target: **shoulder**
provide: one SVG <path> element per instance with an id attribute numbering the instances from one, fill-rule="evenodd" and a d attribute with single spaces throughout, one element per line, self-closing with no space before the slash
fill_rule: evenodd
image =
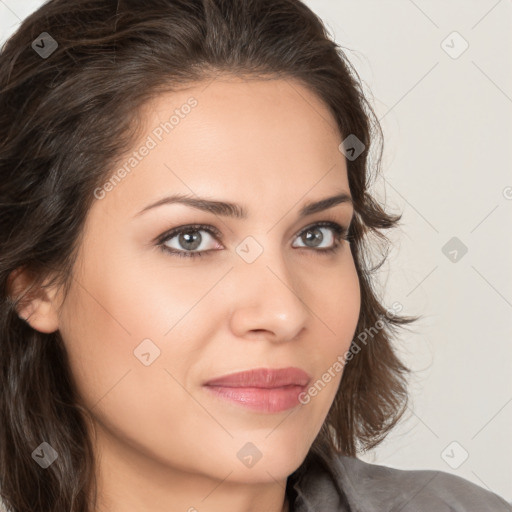
<path id="1" fill-rule="evenodd" d="M 331 466 L 334 478 L 339 481 L 349 503 L 356 511 L 364 503 L 363 509 L 370 511 L 384 510 L 406 512 L 432 511 L 441 512 L 479 512 L 483 511 L 512 512 L 512 505 L 506 502 L 502 497 L 463 478 L 443 471 L 425 469 L 405 470 L 369 463 L 356 458 L 339 455 L 332 455 Z"/>

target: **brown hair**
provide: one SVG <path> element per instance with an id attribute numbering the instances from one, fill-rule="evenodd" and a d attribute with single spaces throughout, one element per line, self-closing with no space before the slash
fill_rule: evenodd
<path id="1" fill-rule="evenodd" d="M 32 291 L 49 283 L 61 283 L 67 293 L 86 215 L 95 198 L 94 190 L 103 184 L 121 154 L 129 150 L 138 133 L 141 108 L 161 91 L 171 91 L 226 71 L 234 75 L 283 77 L 298 80 L 321 98 L 332 112 L 343 138 L 354 134 L 366 148 L 359 157 L 347 161 L 349 186 L 356 210 L 350 234 L 352 251 L 361 286 L 361 311 L 355 335 L 374 328 L 372 339 L 346 364 L 338 393 L 316 441 L 329 442 L 333 451 L 350 456 L 378 445 L 403 414 L 407 403 L 406 368 L 398 359 L 390 343 L 395 329 L 417 319 L 388 314 L 373 287 L 373 274 L 382 264 L 371 266 L 372 241 L 388 242 L 381 231 L 392 227 L 402 218 L 385 212 L 368 190 L 379 169 L 382 153 L 382 129 L 363 92 L 361 81 L 340 47 L 330 39 L 320 19 L 299 0 L 50 0 L 26 19 L 1 50 L 0 63 L 0 495 L 11 512 L 89 512 L 96 499 L 93 449 L 83 420 L 88 411 L 82 408 L 59 331 L 47 334 L 34 330 L 16 314 L 22 297 L 10 295 L 10 278 L 22 268 L 33 277 Z M 59 455 L 46 470 L 36 464 L 30 454 L 45 440 Z M 58 46 L 40 42 L 42 32 L 48 32 Z M 373 327 L 386 316 L 382 329 Z"/>

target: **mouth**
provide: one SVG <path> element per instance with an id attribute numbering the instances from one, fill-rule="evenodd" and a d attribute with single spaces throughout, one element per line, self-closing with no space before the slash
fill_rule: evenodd
<path id="1" fill-rule="evenodd" d="M 259 368 L 227 375 L 207 381 L 203 385 L 206 390 L 222 400 L 260 412 L 273 413 L 280 412 L 300 405 L 299 396 L 307 387 L 311 379 L 310 375 L 303 370 L 293 367 L 279 369 Z"/>

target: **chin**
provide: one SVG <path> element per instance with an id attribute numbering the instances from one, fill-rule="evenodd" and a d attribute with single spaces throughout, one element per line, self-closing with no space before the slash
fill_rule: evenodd
<path id="1" fill-rule="evenodd" d="M 258 444 L 258 441 L 242 443 L 241 447 L 236 453 L 237 460 L 232 474 L 230 475 L 229 480 L 234 481 L 252 483 L 269 483 L 278 480 L 284 480 L 300 466 L 305 458 L 309 449 L 309 444 L 305 443 L 302 445 L 292 442 L 293 438 L 288 443 L 284 443 L 277 437 L 272 441 L 272 433 L 268 438 Z M 231 466 L 226 460 L 226 467 Z"/>

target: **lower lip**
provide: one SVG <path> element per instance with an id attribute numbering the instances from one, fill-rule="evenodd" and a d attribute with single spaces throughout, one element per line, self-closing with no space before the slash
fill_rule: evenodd
<path id="1" fill-rule="evenodd" d="M 300 403 L 299 398 L 300 393 L 305 390 L 305 386 L 296 385 L 277 388 L 232 387 L 214 386 L 207 385 L 204 387 L 216 395 L 222 398 L 248 408 L 262 412 L 273 413 L 283 411 L 295 407 Z"/>

